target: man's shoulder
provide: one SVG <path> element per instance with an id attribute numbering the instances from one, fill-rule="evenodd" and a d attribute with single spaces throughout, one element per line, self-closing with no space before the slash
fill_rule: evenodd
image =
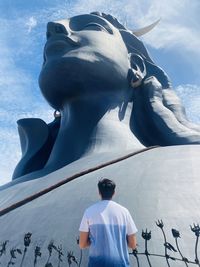
<path id="1" fill-rule="evenodd" d="M 125 213 L 129 212 L 127 208 L 120 204 L 114 201 L 113 200 L 111 204 L 112 206 L 112 207 L 122 211 Z"/>
<path id="2" fill-rule="evenodd" d="M 85 211 L 85 213 L 89 213 L 96 210 L 101 204 L 100 201 L 97 202 L 88 207 Z"/>
<path id="3" fill-rule="evenodd" d="M 112 200 L 108 200 L 110 201 L 99 201 L 95 203 L 88 207 L 85 211 L 85 213 L 89 215 L 89 214 L 98 213 L 102 208 L 103 210 L 105 209 L 114 211 L 115 210 L 119 212 L 120 211 L 125 214 L 127 214 L 129 212 L 127 208 L 126 208 L 120 204 Z"/>

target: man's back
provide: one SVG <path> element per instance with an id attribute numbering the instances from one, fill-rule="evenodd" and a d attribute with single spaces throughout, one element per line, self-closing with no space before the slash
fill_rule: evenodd
<path id="1" fill-rule="evenodd" d="M 129 258 L 127 244 L 127 236 L 137 233 L 137 229 L 128 210 L 115 202 L 111 200 L 101 200 L 87 209 L 84 214 L 80 227 L 80 231 L 89 232 L 90 244 L 90 253 L 89 263 L 88 267 L 125 267 L 129 266 Z"/>

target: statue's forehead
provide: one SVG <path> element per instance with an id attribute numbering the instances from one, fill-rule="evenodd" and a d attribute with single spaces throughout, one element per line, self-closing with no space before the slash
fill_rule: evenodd
<path id="1" fill-rule="evenodd" d="M 96 15 L 90 14 L 83 14 L 85 15 L 81 15 L 75 16 L 70 18 L 57 21 L 55 21 L 62 24 L 66 27 L 68 27 L 73 30 L 79 30 L 85 25 L 92 22 L 100 24 L 104 26 L 110 27 L 111 29 L 115 27 L 105 19 L 100 17 Z"/>

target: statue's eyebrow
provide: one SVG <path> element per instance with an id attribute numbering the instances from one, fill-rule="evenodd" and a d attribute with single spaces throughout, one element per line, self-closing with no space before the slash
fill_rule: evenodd
<path id="1" fill-rule="evenodd" d="M 111 34 L 113 34 L 113 31 L 109 24 L 108 25 L 107 21 L 101 18 L 99 18 L 99 21 L 97 23 L 101 25 Z"/>
<path id="2" fill-rule="evenodd" d="M 86 26 L 89 24 L 95 23 L 93 24 L 98 24 L 103 27 L 109 32 L 107 33 L 113 34 L 113 30 L 110 26 L 108 22 L 100 17 L 96 17 L 98 16 L 90 15 L 92 16 L 88 19 L 82 21 L 81 25 L 76 25 L 75 21 L 71 20 L 69 23 L 69 27 L 73 30 L 77 31 L 81 30 Z M 76 18 L 75 16 L 74 18 Z"/>
<path id="3" fill-rule="evenodd" d="M 104 24 L 104 25 L 100 23 L 93 22 L 89 22 L 89 23 L 83 26 L 82 29 L 84 29 L 88 26 L 90 25 L 94 25 L 95 27 L 95 25 L 100 27 L 104 29 L 104 30 L 110 34 L 113 34 L 113 32 L 111 28 L 110 29 L 109 25 Z"/>

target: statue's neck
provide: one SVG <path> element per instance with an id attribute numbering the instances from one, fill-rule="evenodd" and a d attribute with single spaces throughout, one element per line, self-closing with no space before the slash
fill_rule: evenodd
<path id="1" fill-rule="evenodd" d="M 61 112 L 61 125 L 55 144 L 48 162 L 46 166 L 51 168 L 55 163 L 61 165 L 55 168 L 62 167 L 86 155 L 95 155 L 102 152 L 113 152 L 130 150 L 136 148 L 141 148 L 142 146 L 134 136 L 130 129 L 129 122 L 130 118 L 131 108 L 128 106 L 124 109 L 118 106 L 109 109 L 105 103 L 98 106 L 96 103 L 87 103 L 73 102 L 66 105 Z"/>

